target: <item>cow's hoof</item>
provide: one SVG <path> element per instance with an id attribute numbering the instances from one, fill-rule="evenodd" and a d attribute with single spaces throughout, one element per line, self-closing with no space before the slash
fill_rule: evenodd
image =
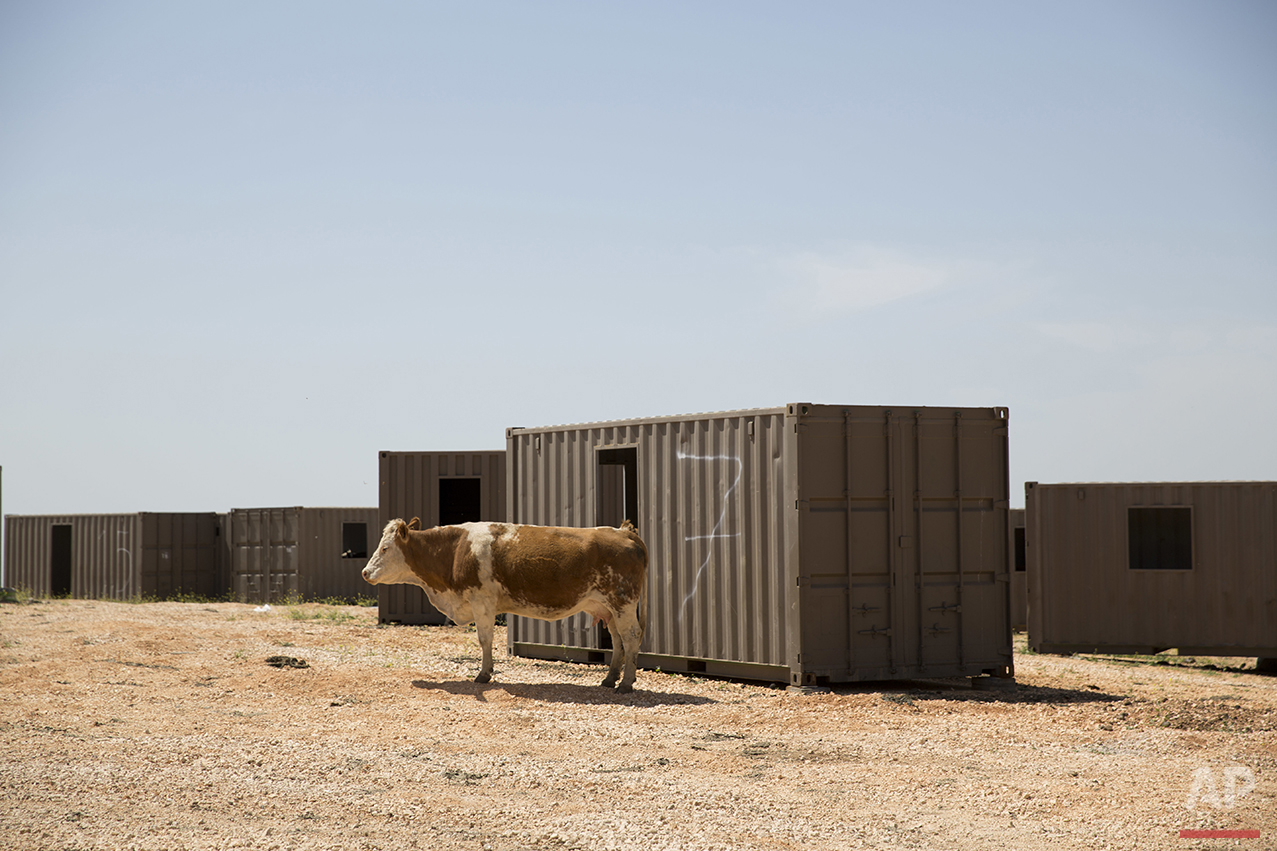
<path id="1" fill-rule="evenodd" d="M 474 682 L 478 684 L 485 684 L 491 682 L 491 675 L 487 673 L 482 673 L 482 672 L 475 677 Z"/>
<path id="2" fill-rule="evenodd" d="M 631 684 L 622 683 L 616 687 L 615 691 L 618 693 L 633 693 L 633 685 Z"/>
<path id="3" fill-rule="evenodd" d="M 601 687 L 607 688 L 611 688 L 615 686 L 617 682 L 617 677 L 608 677 L 601 683 Z"/>

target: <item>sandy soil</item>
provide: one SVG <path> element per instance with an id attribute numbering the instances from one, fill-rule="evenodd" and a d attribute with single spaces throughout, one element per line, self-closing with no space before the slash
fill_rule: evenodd
<path id="1" fill-rule="evenodd" d="M 640 671 L 636 693 L 622 697 L 598 688 L 604 668 L 498 657 L 496 683 L 476 686 L 478 651 L 473 632 L 457 627 L 378 627 L 375 609 L 302 605 L 261 612 L 240 604 L 55 601 L 0 605 L 0 847 L 21 849 L 405 848 L 518 849 L 1176 848 L 1277 848 L 1277 678 L 1201 662 L 1183 666 L 1018 654 L 1016 684 L 987 689 L 918 683 L 881 684 L 805 695 L 765 686 Z M 1183 829 L 1260 830 L 1259 839 L 1181 839 Z M 309 667 L 272 667 L 274 655 L 300 659 Z"/>

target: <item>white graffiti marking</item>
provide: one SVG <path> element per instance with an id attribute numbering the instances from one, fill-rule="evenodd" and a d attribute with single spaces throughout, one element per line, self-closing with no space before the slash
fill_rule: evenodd
<path id="1" fill-rule="evenodd" d="M 721 510 L 717 521 L 708 535 L 685 536 L 685 542 L 700 541 L 739 537 L 740 533 L 726 533 L 720 532 L 725 522 L 728 508 L 728 499 L 738 485 L 743 475 L 743 462 L 735 456 L 723 455 L 691 455 L 680 451 L 675 454 L 679 460 L 704 461 L 728 461 L 736 464 L 736 476 L 732 483 L 723 494 Z M 689 602 L 697 593 L 700 580 L 712 556 L 712 546 L 706 548 L 706 554 L 696 573 L 692 588 L 685 597 L 680 612 L 680 619 Z"/>

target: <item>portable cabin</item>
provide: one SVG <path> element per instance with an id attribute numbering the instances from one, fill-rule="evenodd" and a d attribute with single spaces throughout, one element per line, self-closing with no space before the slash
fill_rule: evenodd
<path id="1" fill-rule="evenodd" d="M 1009 612 L 1008 415 L 1006 408 L 841 406 L 799 403 L 773 408 L 562 426 L 507 429 L 507 516 L 511 522 L 573 526 L 635 524 L 649 549 L 648 624 L 639 660 L 643 667 L 782 682 L 798 686 L 855 681 L 1013 673 Z M 608 632 L 584 614 L 554 622 L 511 616 L 506 635 L 512 655 L 602 662 L 610 652 Z"/>
<path id="2" fill-rule="evenodd" d="M 143 512 L 124 514 L 16 515 L 5 516 L 4 565 L 5 585 L 24 589 L 35 595 L 117 600 L 162 599 L 185 595 L 213 598 L 224 595 L 230 586 L 221 557 L 222 521 L 217 513 L 173 513 Z"/>
<path id="3" fill-rule="evenodd" d="M 501 521 L 506 517 L 505 451 L 497 450 L 482 452 L 400 452 L 384 451 L 379 453 L 379 525 L 371 545 L 376 546 L 383 528 L 390 520 L 419 518 L 424 528 L 474 521 Z M 377 589 L 380 622 L 416 625 L 445 623 L 448 619 L 432 606 L 422 588 L 410 585 L 379 585 Z"/>
<path id="4" fill-rule="evenodd" d="M 350 602 L 372 597 L 372 589 L 362 578 L 361 571 L 379 537 L 378 509 L 370 507 L 326 508 L 280 507 L 232 509 L 227 516 L 226 544 L 233 594 L 239 602 L 270 603 L 292 600 L 342 600 Z"/>
<path id="5" fill-rule="evenodd" d="M 1092 483 L 1042 484 L 1026 483 L 1026 512 L 1029 594 L 1028 622 L 1029 644 L 1034 651 L 1056 653 L 1088 652 L 1151 654 L 1174 648 L 1187 655 L 1277 657 L 1277 482 Z"/>

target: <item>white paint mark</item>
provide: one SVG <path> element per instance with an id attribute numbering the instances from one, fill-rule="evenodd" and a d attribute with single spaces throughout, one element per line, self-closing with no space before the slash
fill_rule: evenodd
<path id="1" fill-rule="evenodd" d="M 685 542 L 714 540 L 739 537 L 740 533 L 726 533 L 720 532 L 724 524 L 728 508 L 728 499 L 739 483 L 743 474 L 743 463 L 737 456 L 723 455 L 691 455 L 679 450 L 675 456 L 680 460 L 705 461 L 727 461 L 736 463 L 736 476 L 732 483 L 723 494 L 721 511 L 717 520 L 709 535 L 685 536 Z M 680 612 L 680 619 L 688 603 L 697 593 L 700 580 L 712 556 L 712 547 L 707 547 L 706 555 L 696 573 L 692 589 L 684 598 Z"/>

